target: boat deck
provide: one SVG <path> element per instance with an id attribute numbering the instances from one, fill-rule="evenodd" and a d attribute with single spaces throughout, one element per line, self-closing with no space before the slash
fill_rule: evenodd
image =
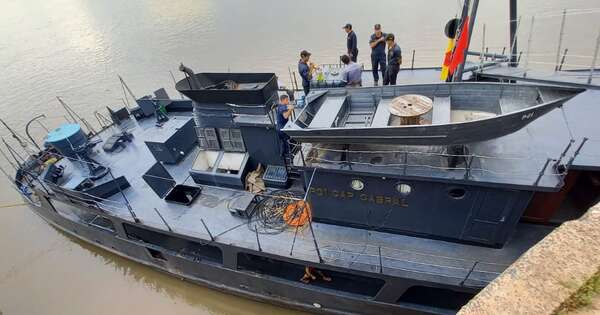
<path id="1" fill-rule="evenodd" d="M 314 233 L 323 261 L 328 265 L 372 272 L 382 272 L 390 275 L 405 276 L 444 283 L 478 287 L 485 286 L 530 247 L 550 232 L 553 228 L 521 224 L 511 240 L 503 249 L 497 249 L 387 233 L 319 223 L 313 223 Z M 210 237 L 202 223 L 202 219 L 217 242 L 258 250 L 256 235 L 247 219 L 231 215 L 228 208 L 238 200 L 249 197 L 249 192 L 202 185 L 202 193 L 190 207 L 166 202 L 155 194 L 141 177 L 156 161 L 144 143 L 142 136 L 150 128 L 155 128 L 153 118 L 139 122 L 132 122 L 134 139 L 125 149 L 117 153 L 106 153 L 98 148 L 94 158 L 99 162 L 110 167 L 115 177 L 125 176 L 132 186 L 123 191 L 137 216 L 144 224 L 160 229 L 167 230 L 153 208 L 157 208 L 175 233 L 210 241 Z M 318 263 L 318 255 L 309 228 L 299 230 L 294 244 L 295 230 L 289 229 L 277 234 L 258 234 L 262 251 L 273 254 Z M 167 170 L 177 183 L 198 186 L 191 179 L 188 172 L 194 161 L 197 152 L 193 151 L 177 165 L 164 165 Z M 108 199 L 121 207 L 111 207 L 110 212 L 132 221 L 121 194 L 117 193 Z M 76 173 L 72 162 L 63 159 L 60 163 L 67 165 L 66 173 Z M 110 137 L 111 129 L 102 133 L 103 138 Z"/>

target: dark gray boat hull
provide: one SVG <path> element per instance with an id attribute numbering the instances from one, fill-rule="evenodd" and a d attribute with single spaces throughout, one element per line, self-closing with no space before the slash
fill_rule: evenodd
<path id="1" fill-rule="evenodd" d="M 513 92 L 515 98 L 522 94 L 541 89 L 545 93 L 556 93 L 560 95 L 547 102 L 517 110 L 490 118 L 464 122 L 440 124 L 405 126 L 334 127 L 328 128 L 305 128 L 306 124 L 292 123 L 285 128 L 284 132 L 294 139 L 301 142 L 336 144 L 382 144 L 405 145 L 451 145 L 466 144 L 498 138 L 515 132 L 523 128 L 538 118 L 560 106 L 584 90 L 565 88 L 522 86 L 512 91 L 507 91 L 514 87 L 507 84 L 479 83 L 463 83 L 459 84 L 435 84 L 395 87 L 371 88 L 349 90 L 347 95 L 351 98 L 365 98 L 368 94 L 374 99 L 409 93 L 423 94 L 427 96 L 440 95 L 450 95 L 460 88 L 466 89 L 461 96 L 465 99 L 483 99 Z M 472 91 L 464 87 L 481 87 L 481 91 Z M 477 109 L 477 106 L 469 105 L 470 109 Z M 521 91 L 517 89 L 529 89 L 530 91 Z M 331 90 L 336 94 L 340 91 Z"/>
<path id="2" fill-rule="evenodd" d="M 349 295 L 343 295 L 299 283 L 287 283 L 261 274 L 244 272 L 235 268 L 235 253 L 244 250 L 231 245 L 220 244 L 225 258 L 224 266 L 202 262 L 194 262 L 179 255 L 163 251 L 166 261 L 158 261 L 148 254 L 148 245 L 118 236 L 124 233 L 121 224 L 117 224 L 117 236 L 99 230 L 91 226 L 69 220 L 56 212 L 55 207 L 80 207 L 54 200 L 42 199 L 41 205 L 30 204 L 30 208 L 43 219 L 59 230 L 97 247 L 187 281 L 221 291 L 254 300 L 321 314 L 448 314 L 453 313 L 445 309 L 432 308 L 409 304 L 400 304 L 378 301 L 379 297 L 365 298 Z M 389 283 L 386 291 L 395 292 L 422 281 L 414 279 L 408 279 L 402 282 Z M 115 217 L 111 217 L 112 222 L 127 222 Z M 88 209 L 79 208 L 84 211 L 91 211 Z"/>

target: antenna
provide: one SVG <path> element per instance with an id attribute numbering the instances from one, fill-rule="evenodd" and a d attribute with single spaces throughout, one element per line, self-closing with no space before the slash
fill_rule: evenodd
<path id="1" fill-rule="evenodd" d="M 128 108 L 129 110 L 130 104 L 128 100 L 127 93 L 128 92 L 131 97 L 134 101 L 135 102 L 137 102 L 137 97 L 136 97 L 128 86 L 120 75 L 118 75 L 123 91 L 127 105 L 126 105 Z"/>
<path id="2" fill-rule="evenodd" d="M 97 133 L 91 125 L 85 119 L 80 116 L 70 107 L 58 96 L 56 96 L 57 99 L 62 106 L 73 121 L 76 124 L 78 119 L 86 128 L 88 130 L 88 134 L 93 136 L 97 135 Z"/>

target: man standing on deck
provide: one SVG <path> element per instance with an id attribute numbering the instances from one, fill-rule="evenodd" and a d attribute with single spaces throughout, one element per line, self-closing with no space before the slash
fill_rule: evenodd
<path id="1" fill-rule="evenodd" d="M 347 55 L 341 57 L 342 63 L 346 66 L 342 70 L 342 81 L 346 86 L 353 87 L 358 87 L 362 86 L 362 69 L 361 65 L 351 61 L 350 57 Z"/>
<path id="2" fill-rule="evenodd" d="M 279 99 L 279 103 L 276 109 L 277 130 L 281 145 L 281 155 L 285 157 L 289 151 L 289 146 L 288 142 L 290 138 L 287 134 L 285 134 L 282 130 L 288 122 L 291 116 L 294 109 L 294 105 L 290 104 L 289 97 L 287 94 L 282 94 Z"/>
<path id="3" fill-rule="evenodd" d="M 358 49 L 357 46 L 357 37 L 355 33 L 352 28 L 352 25 L 349 23 L 342 28 L 346 31 L 347 35 L 347 53 L 353 62 L 357 62 Z"/>
<path id="4" fill-rule="evenodd" d="M 371 35 L 369 43 L 372 50 L 371 57 L 373 77 L 374 79 L 374 85 L 378 87 L 379 81 L 379 69 L 381 70 L 382 76 L 385 76 L 386 70 L 386 34 L 382 32 L 380 24 L 375 24 L 374 29 L 375 33 Z"/>
<path id="5" fill-rule="evenodd" d="M 397 76 L 400 69 L 400 65 L 402 64 L 402 58 L 401 51 L 400 47 L 396 44 L 394 35 L 390 33 L 386 35 L 386 42 L 388 47 L 387 56 L 387 68 L 384 77 L 383 85 L 396 85 Z"/>
<path id="6" fill-rule="evenodd" d="M 309 65 L 309 60 L 311 55 L 308 51 L 304 50 L 300 52 L 300 59 L 298 65 L 298 72 L 302 79 L 302 84 L 305 95 L 307 97 L 310 91 L 310 82 L 312 78 L 312 76 Z"/>

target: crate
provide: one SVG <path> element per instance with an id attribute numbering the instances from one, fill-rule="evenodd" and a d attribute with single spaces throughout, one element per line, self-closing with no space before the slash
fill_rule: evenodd
<path id="1" fill-rule="evenodd" d="M 274 188 L 286 189 L 290 187 L 289 180 L 287 170 L 284 166 L 268 165 L 263 176 L 263 180 L 266 186 Z"/>

